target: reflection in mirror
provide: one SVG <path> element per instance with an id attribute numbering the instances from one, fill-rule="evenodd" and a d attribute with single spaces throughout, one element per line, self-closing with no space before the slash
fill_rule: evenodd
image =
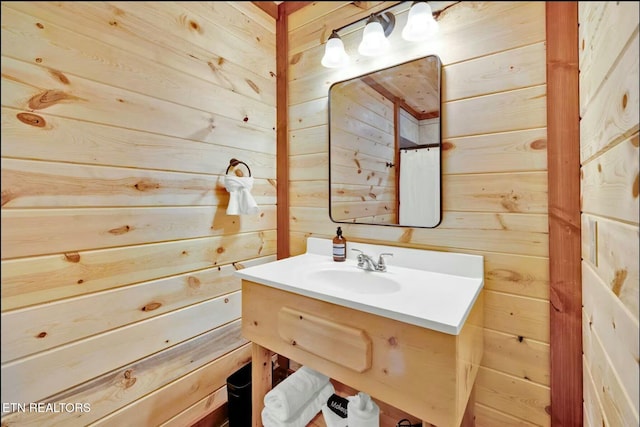
<path id="1" fill-rule="evenodd" d="M 415 227 L 435 227 L 441 222 L 441 62 L 437 56 L 432 55 L 355 78 L 333 84 L 329 92 L 329 195 L 330 215 L 333 222 L 408 226 Z"/>

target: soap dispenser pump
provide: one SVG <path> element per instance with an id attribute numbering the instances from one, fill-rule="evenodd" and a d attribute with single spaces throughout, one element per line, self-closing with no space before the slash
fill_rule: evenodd
<path id="1" fill-rule="evenodd" d="M 337 262 L 341 262 L 346 260 L 346 239 L 342 236 L 342 232 L 341 227 L 338 227 L 336 235 L 333 240 L 333 260 Z"/>

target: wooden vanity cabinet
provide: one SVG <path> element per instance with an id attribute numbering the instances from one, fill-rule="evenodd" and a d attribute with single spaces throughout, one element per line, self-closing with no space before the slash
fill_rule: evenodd
<path id="1" fill-rule="evenodd" d="M 479 295 L 459 335 L 448 334 L 289 292 L 243 279 L 242 284 L 242 332 L 244 337 L 253 342 L 253 420 L 255 426 L 261 426 L 260 416 L 264 396 L 271 388 L 271 353 L 276 353 L 321 372 L 330 377 L 439 427 L 456 427 L 460 425 L 477 373 L 483 350 L 483 293 Z"/>

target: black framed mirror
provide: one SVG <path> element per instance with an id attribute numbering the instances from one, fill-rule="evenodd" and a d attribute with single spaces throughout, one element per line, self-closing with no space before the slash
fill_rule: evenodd
<path id="1" fill-rule="evenodd" d="M 333 84 L 329 91 L 329 201 L 330 217 L 333 222 L 433 228 L 439 224 L 442 216 L 441 143 L 441 62 L 437 55 L 424 57 Z"/>

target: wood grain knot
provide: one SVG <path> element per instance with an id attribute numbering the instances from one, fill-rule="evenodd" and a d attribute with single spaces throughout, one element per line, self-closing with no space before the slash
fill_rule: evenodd
<path id="1" fill-rule="evenodd" d="M 219 71 L 217 67 L 212 61 L 208 61 L 207 63 L 210 68 L 214 73 Z"/>
<path id="2" fill-rule="evenodd" d="M 622 288 L 627 277 L 628 273 L 626 269 L 620 269 L 616 271 L 614 277 L 611 282 L 611 287 L 612 291 L 615 295 L 619 297 L 621 293 Z"/>
<path id="3" fill-rule="evenodd" d="M 405 230 L 399 239 L 399 241 L 403 243 L 407 243 L 411 242 L 412 238 L 412 233 L 413 235 L 414 230 L 413 228 L 409 228 Z"/>
<path id="4" fill-rule="evenodd" d="M 132 377 L 132 370 L 126 370 L 124 374 L 125 379 L 124 384 L 124 388 L 126 389 L 131 387 L 136 383 L 137 379 L 134 377 Z"/>
<path id="5" fill-rule="evenodd" d="M 628 95 L 629 94 L 625 93 L 622 98 L 622 108 L 625 110 L 628 102 Z"/>
<path id="6" fill-rule="evenodd" d="M 200 33 L 202 33 L 203 32 L 201 27 L 196 21 L 190 20 L 189 23 L 190 28 Z"/>
<path id="7" fill-rule="evenodd" d="M 217 253 L 220 254 L 224 253 L 225 251 L 224 247 L 218 247 L 216 250 Z"/>
<path id="8" fill-rule="evenodd" d="M 452 150 L 455 148 L 455 144 L 454 144 L 450 142 L 446 141 L 441 144 L 441 147 L 443 151 Z"/>
<path id="9" fill-rule="evenodd" d="M 637 199 L 639 196 L 639 176 L 637 173 L 634 182 L 632 186 L 632 196 Z"/>
<path id="10" fill-rule="evenodd" d="M 112 229 L 108 231 L 111 234 L 116 235 L 120 235 L 124 234 L 128 232 L 132 229 L 130 226 L 126 225 L 120 227 Z"/>
<path id="11" fill-rule="evenodd" d="M 506 194 L 501 196 L 501 200 L 500 204 L 509 212 L 520 212 L 520 207 L 519 209 L 518 203 L 520 196 L 512 192 L 510 194 Z"/>
<path id="12" fill-rule="evenodd" d="M 36 95 L 29 99 L 28 104 L 30 109 L 36 110 L 45 109 L 65 100 L 79 99 L 63 91 L 57 90 L 47 90 L 43 92 Z"/>
<path id="13" fill-rule="evenodd" d="M 291 57 L 290 64 L 293 65 L 297 64 L 302 58 L 303 54 L 301 53 L 296 53 Z"/>
<path id="14" fill-rule="evenodd" d="M 37 127 L 41 127 L 41 128 L 46 126 L 46 122 L 44 118 L 38 115 L 30 113 L 18 113 L 16 116 L 21 122 L 28 125 Z"/>
<path id="15" fill-rule="evenodd" d="M 201 282 L 199 278 L 193 276 L 189 276 L 187 279 L 188 286 L 193 289 L 199 288 L 201 284 Z"/>
<path id="16" fill-rule="evenodd" d="M 78 263 L 79 262 L 81 258 L 79 253 L 77 252 L 67 252 L 69 253 L 64 253 L 64 254 L 66 261 L 74 263 Z"/>
<path id="17" fill-rule="evenodd" d="M 248 79 L 245 78 L 245 81 L 253 91 L 259 94 L 261 93 L 260 89 L 252 80 Z"/>
<path id="18" fill-rule="evenodd" d="M 42 29 L 44 29 L 44 25 L 41 23 L 39 22 L 35 24 L 37 28 Z"/>
<path id="19" fill-rule="evenodd" d="M 145 179 L 138 181 L 134 186 L 135 189 L 139 191 L 146 191 L 160 188 L 160 184 L 151 180 Z"/>
<path id="20" fill-rule="evenodd" d="M 523 276 L 519 273 L 511 270 L 505 269 L 496 269 L 488 271 L 488 276 L 492 278 L 492 280 L 507 281 L 505 282 L 519 283 L 523 281 Z"/>
<path id="21" fill-rule="evenodd" d="M 543 150 L 547 148 L 547 140 L 545 139 L 539 139 L 530 143 L 530 145 L 531 149 L 536 150 Z"/>
<path id="22" fill-rule="evenodd" d="M 141 308 L 141 311 L 145 312 L 149 312 L 157 309 L 162 306 L 162 304 L 157 302 L 154 302 L 150 303 Z"/>
<path id="23" fill-rule="evenodd" d="M 47 333 L 43 331 L 44 332 L 40 332 L 36 337 L 40 339 L 45 338 L 47 335 Z"/>
<path id="24" fill-rule="evenodd" d="M 52 76 L 64 84 L 69 85 L 70 83 L 69 79 L 61 72 L 57 70 L 51 69 L 50 68 L 49 72 Z"/>
<path id="25" fill-rule="evenodd" d="M 15 198 L 16 198 L 16 194 L 12 191 L 8 189 L 6 190 L 2 190 L 1 197 L 1 206 L 4 206 Z"/>
<path id="26" fill-rule="evenodd" d="M 392 347 L 397 347 L 398 343 L 397 339 L 394 337 L 390 337 L 388 340 L 389 345 Z"/>

